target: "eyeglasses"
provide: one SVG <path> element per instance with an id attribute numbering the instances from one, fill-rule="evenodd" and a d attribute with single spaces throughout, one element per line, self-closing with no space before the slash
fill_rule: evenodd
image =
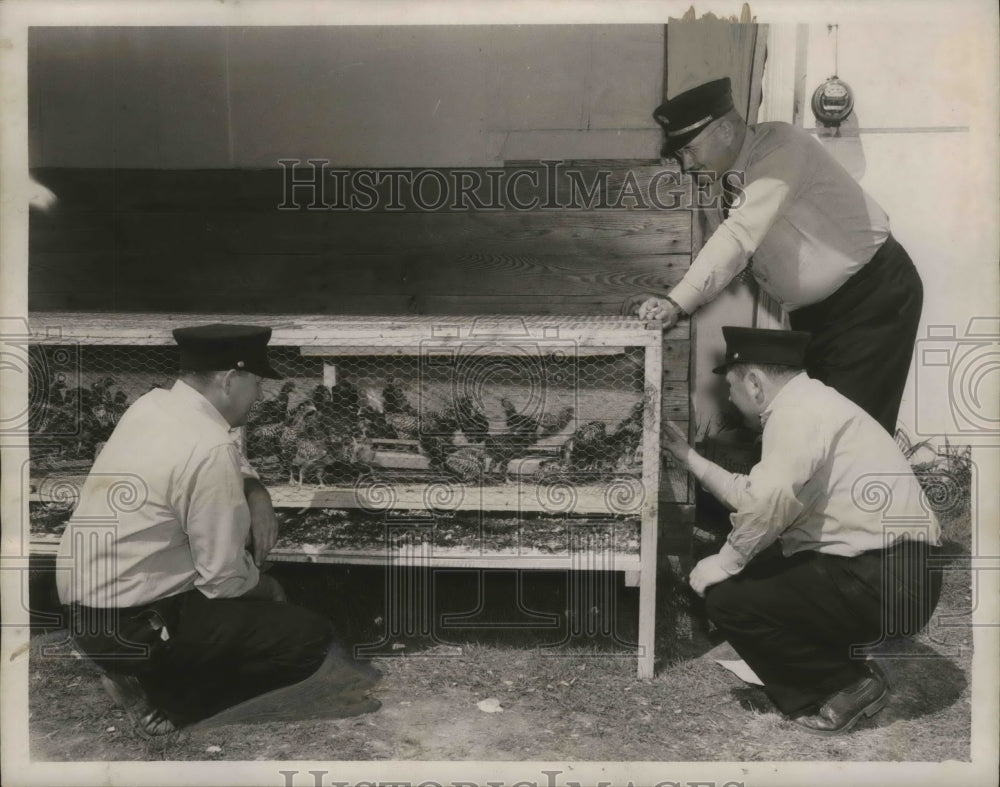
<path id="1" fill-rule="evenodd" d="M 683 154 L 695 152 L 700 146 L 705 144 L 720 127 L 722 118 L 717 118 L 710 123 L 707 127 L 691 140 L 683 146 L 664 156 L 666 158 L 672 158 L 680 162 Z"/>

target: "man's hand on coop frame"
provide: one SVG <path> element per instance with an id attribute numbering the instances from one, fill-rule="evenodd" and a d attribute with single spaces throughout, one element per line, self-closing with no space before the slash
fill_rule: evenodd
<path id="1" fill-rule="evenodd" d="M 626 299 L 622 307 L 622 314 L 628 316 L 635 316 L 644 321 L 662 321 L 664 330 L 672 328 L 684 314 L 678 305 L 668 297 L 664 297 L 648 294 L 640 294 Z"/>

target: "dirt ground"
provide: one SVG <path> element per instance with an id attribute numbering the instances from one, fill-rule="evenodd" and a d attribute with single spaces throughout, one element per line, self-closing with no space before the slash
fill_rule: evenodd
<path id="1" fill-rule="evenodd" d="M 684 591 L 668 576 L 661 584 L 656 677 L 647 681 L 637 679 L 634 660 L 613 643 L 572 641 L 552 647 L 501 630 L 491 637 L 473 633 L 463 642 L 444 643 L 401 638 L 388 642 L 372 663 L 385 675 L 373 694 L 383 703 L 376 713 L 343 719 L 323 718 L 323 708 L 305 708 L 300 720 L 263 723 L 253 721 L 189 729 L 148 742 L 135 735 L 124 713 L 109 702 L 90 663 L 73 657 L 62 630 L 42 631 L 33 637 L 30 650 L 16 657 L 29 659 L 31 757 L 41 761 L 112 760 L 320 760 L 701 761 L 969 761 L 970 755 L 972 629 L 968 626 L 973 602 L 969 573 L 957 563 L 945 573 L 943 596 L 931 625 L 915 640 L 883 644 L 879 657 L 895 688 L 888 707 L 845 737 L 820 739 L 801 732 L 778 714 L 762 690 L 744 683 L 705 655 L 718 644 L 694 606 L 676 603 Z M 634 599 L 625 592 L 615 614 L 634 617 Z M 528 601 L 544 607 L 545 588 L 526 590 Z M 502 711 L 487 713 L 479 703 L 496 699 Z M 950 540 L 949 552 L 957 558 L 968 548 Z M 372 612 L 342 601 L 358 619 Z M 551 601 L 554 609 L 564 600 L 557 592 Z"/>

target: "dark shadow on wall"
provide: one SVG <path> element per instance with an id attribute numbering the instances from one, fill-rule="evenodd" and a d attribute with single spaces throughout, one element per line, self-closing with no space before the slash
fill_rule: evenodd
<path id="1" fill-rule="evenodd" d="M 831 154 L 852 176 L 855 180 L 860 181 L 866 172 L 866 160 L 860 133 L 860 126 L 857 114 L 852 112 L 838 127 L 817 127 L 817 139 Z"/>

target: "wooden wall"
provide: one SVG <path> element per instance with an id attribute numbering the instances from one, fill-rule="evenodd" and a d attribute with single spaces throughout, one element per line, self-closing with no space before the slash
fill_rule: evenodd
<path id="1" fill-rule="evenodd" d="M 687 268 L 691 247 L 689 210 L 544 208 L 545 201 L 569 203 L 568 177 L 555 181 L 559 191 L 551 196 L 531 186 L 525 176 L 516 181 L 515 199 L 525 203 L 538 196 L 539 206 L 522 212 L 507 205 L 498 210 L 422 210 L 411 202 L 393 210 L 385 188 L 373 210 L 308 209 L 311 198 L 318 194 L 323 205 L 338 204 L 332 178 L 321 193 L 299 187 L 285 198 L 286 174 L 281 171 L 163 171 L 72 169 L 38 169 L 31 174 L 58 196 L 51 213 L 31 213 L 29 299 L 31 310 L 81 310 L 361 314 L 616 313 L 623 298 L 639 290 L 668 288 Z M 641 190 L 660 167 L 583 168 L 584 177 L 606 171 L 611 204 L 629 172 Z M 429 182 L 424 189 L 427 203 L 434 200 L 435 184 Z M 284 202 L 300 209 L 277 209 Z"/>

